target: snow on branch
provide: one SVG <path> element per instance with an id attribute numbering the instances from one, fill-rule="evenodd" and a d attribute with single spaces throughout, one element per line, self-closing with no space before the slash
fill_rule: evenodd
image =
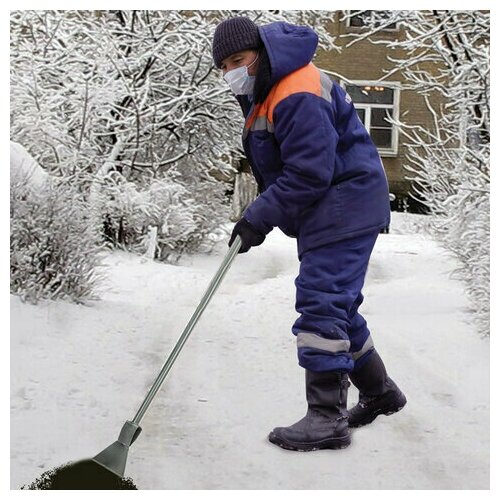
<path id="1" fill-rule="evenodd" d="M 357 33 L 349 33 L 347 47 L 364 40 L 387 47 L 392 68 L 386 68 L 385 79 L 397 72 L 403 76 L 402 91 L 413 91 L 423 95 L 429 114 L 432 118 L 433 130 L 411 123 L 411 113 L 405 122 L 399 121 L 397 125 L 406 141 L 406 167 L 415 190 L 434 215 L 432 229 L 462 262 L 461 275 L 468 285 L 471 298 L 476 305 L 479 328 L 482 333 L 489 333 L 489 195 L 490 173 L 490 76 L 489 47 L 490 11 L 395 10 L 391 11 L 353 11 L 344 14 L 344 20 L 363 14 L 364 28 Z M 390 25 L 397 25 L 395 36 L 387 37 L 377 36 Z"/>

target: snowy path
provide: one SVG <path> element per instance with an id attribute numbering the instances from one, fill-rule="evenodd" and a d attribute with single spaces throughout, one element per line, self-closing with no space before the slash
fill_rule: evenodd
<path id="1" fill-rule="evenodd" d="M 353 432 L 353 444 L 345 450 L 295 454 L 267 443 L 266 435 L 275 425 L 287 425 L 302 417 L 305 409 L 302 369 L 297 365 L 294 338 L 289 331 L 295 318 L 293 281 L 298 269 L 294 242 L 275 230 L 265 244 L 238 258 L 199 323 L 142 424 L 143 432 L 130 451 L 127 472 L 141 489 L 485 489 L 489 487 L 489 341 L 479 338 L 473 326 L 461 283 L 448 277 L 454 262 L 435 242 L 411 233 L 407 218 L 396 214 L 393 234 L 380 236 L 370 265 L 362 311 L 368 320 L 376 344 L 391 374 L 408 396 L 408 405 L 399 415 L 378 418 L 372 425 Z M 14 296 L 11 302 L 11 488 L 30 482 L 43 471 L 66 462 L 92 456 L 115 440 L 124 421 L 132 418 L 221 261 L 227 247 L 220 245 L 220 255 L 186 257 L 179 267 L 150 262 L 124 253 L 116 253 L 108 258 L 110 285 L 102 300 L 89 307 L 58 303 L 35 306 L 23 304 Z M 351 389 L 350 402 L 358 395 Z"/>

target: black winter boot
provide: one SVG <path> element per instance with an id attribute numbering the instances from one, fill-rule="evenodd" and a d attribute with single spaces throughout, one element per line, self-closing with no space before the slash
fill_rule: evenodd
<path id="1" fill-rule="evenodd" d="M 351 380 L 355 387 L 359 388 L 359 402 L 352 408 L 348 411 L 348 421 L 350 427 L 359 427 L 371 423 L 379 414 L 390 415 L 402 409 L 406 403 L 406 397 L 396 385 L 388 376 L 383 362 L 378 353 L 374 350 L 364 365 L 349 374 Z"/>
<path id="2" fill-rule="evenodd" d="M 306 396 L 308 407 L 306 415 L 296 423 L 288 427 L 277 427 L 269 435 L 269 440 L 274 444 L 286 449 L 300 451 L 310 451 L 327 448 L 331 449 L 346 448 L 350 443 L 350 433 L 347 420 L 346 402 L 349 383 L 347 375 L 337 371 L 321 372 L 313 372 L 306 369 Z"/>

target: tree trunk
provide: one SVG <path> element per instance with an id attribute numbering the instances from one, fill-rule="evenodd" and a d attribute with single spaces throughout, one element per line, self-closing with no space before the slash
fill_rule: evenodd
<path id="1" fill-rule="evenodd" d="M 236 176 L 235 180 L 234 191 L 232 202 L 231 219 L 235 221 L 242 217 L 241 216 L 243 212 L 248 206 L 257 196 L 257 185 L 252 175 L 245 172 L 239 172 Z"/>

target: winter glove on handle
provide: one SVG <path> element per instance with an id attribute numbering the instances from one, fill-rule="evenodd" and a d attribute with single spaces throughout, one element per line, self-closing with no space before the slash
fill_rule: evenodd
<path id="1" fill-rule="evenodd" d="M 245 218 L 241 218 L 235 225 L 233 229 L 231 237 L 229 243 L 230 248 L 232 244 L 237 235 L 239 235 L 242 241 L 241 247 L 238 253 L 243 253 L 248 252 L 249 249 L 254 246 L 257 246 L 263 243 L 265 239 L 265 235 L 256 230 Z"/>

